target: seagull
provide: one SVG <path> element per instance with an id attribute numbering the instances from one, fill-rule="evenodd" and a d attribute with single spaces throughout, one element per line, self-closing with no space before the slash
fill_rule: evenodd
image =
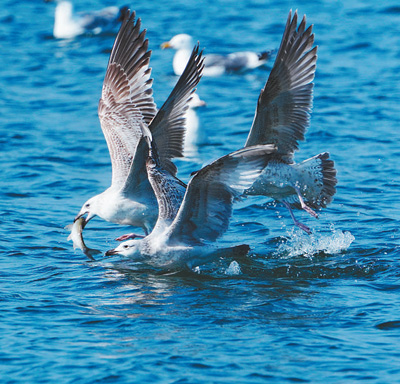
<path id="1" fill-rule="evenodd" d="M 140 126 L 144 124 L 148 126 L 158 151 L 160 162 L 163 168 L 173 178 L 174 192 L 181 200 L 187 186 L 175 177 L 177 169 L 170 159 L 183 156 L 183 143 L 185 127 L 184 115 L 189 101 L 200 79 L 203 66 L 203 59 L 198 44 L 193 50 L 187 66 L 167 100 L 158 111 L 152 96 L 152 80 L 150 76 L 151 70 L 149 63 L 151 53 L 148 49 L 148 41 L 145 37 L 146 30 L 141 31 L 141 22 L 139 18 L 135 24 L 135 12 L 127 11 L 115 41 L 108 64 L 98 108 L 98 113 L 102 130 L 108 146 L 112 168 L 112 182 L 109 188 L 85 202 L 75 219 L 75 221 L 87 214 L 83 226 L 96 215 L 103 219 L 114 223 L 133 226 L 142 228 L 145 234 L 149 233 L 157 220 L 158 208 L 156 198 L 148 180 L 145 162 L 148 155 L 139 144 L 142 135 Z"/>
<path id="2" fill-rule="evenodd" d="M 198 139 L 199 118 L 196 111 L 200 107 L 206 106 L 206 102 L 199 97 L 197 93 L 193 93 L 191 99 L 188 104 L 188 108 L 185 115 L 186 125 L 186 132 L 185 137 L 184 152 L 185 156 L 195 153 L 197 150 L 196 146 Z"/>
<path id="3" fill-rule="evenodd" d="M 150 136 L 144 132 L 142 141 L 146 140 L 149 150 L 149 154 L 146 164 L 149 180 L 158 201 L 159 212 L 157 222 L 152 232 L 144 238 L 130 240 L 123 242 L 117 247 L 106 252 L 106 256 L 118 254 L 140 262 L 160 268 L 171 269 L 193 268 L 205 263 L 214 257 L 219 249 L 212 243 L 224 233 L 228 228 L 234 200 L 241 196 L 245 189 L 249 188 L 271 158 L 275 150 L 274 145 L 261 145 L 244 148 L 222 157 L 194 173 L 188 184 L 183 200 L 178 199 L 170 193 L 174 187 L 170 173 L 163 169 L 157 155 L 156 147 L 151 143 Z M 247 253 L 249 249 L 245 244 L 238 248 Z"/>
<path id="4" fill-rule="evenodd" d="M 259 53 L 244 51 L 246 52 L 237 52 L 226 55 L 227 56 L 214 54 L 206 55 L 205 60 L 204 76 L 219 76 L 225 73 L 233 72 L 243 70 L 253 69 L 262 65 L 265 64 L 270 57 L 272 52 L 270 51 L 266 51 Z M 171 48 L 176 50 L 173 60 L 173 70 L 176 75 L 181 75 L 190 56 L 191 50 L 193 46 L 193 40 L 191 36 L 187 34 L 177 34 L 169 41 L 161 44 L 161 49 Z"/>
<path id="5" fill-rule="evenodd" d="M 73 14 L 73 6 L 71 2 L 62 0 L 64 1 L 57 1 L 57 5 L 55 11 L 55 19 L 53 31 L 53 36 L 58 39 L 70 39 L 86 33 L 98 34 L 102 32 L 112 30 L 120 21 L 121 23 L 124 13 L 128 10 L 128 6 L 124 6 L 120 8 L 113 6 L 104 8 L 100 10 L 92 12 Z M 45 0 L 45 2 L 51 2 L 54 0 Z"/>
<path id="6" fill-rule="evenodd" d="M 333 161 L 329 159 L 329 153 L 323 152 L 300 163 L 294 163 L 294 153 L 298 148 L 298 141 L 304 140 L 304 134 L 310 123 L 310 115 L 313 99 L 313 82 L 316 68 L 317 54 L 317 46 L 313 47 L 314 41 L 314 35 L 312 31 L 312 25 L 306 29 L 306 18 L 305 14 L 297 29 L 298 14 L 290 11 L 279 50 L 269 77 L 259 96 L 255 116 L 245 146 L 250 146 L 269 143 L 277 145 L 277 151 L 274 160 L 270 162 L 250 189 L 246 191 L 246 195 L 265 195 L 283 203 L 288 209 L 295 224 L 309 234 L 311 229 L 295 219 L 292 208 L 303 209 L 314 217 L 318 217 L 314 209 L 319 209 L 325 207 L 331 202 L 336 191 L 335 187 L 337 183 L 336 172 Z"/>

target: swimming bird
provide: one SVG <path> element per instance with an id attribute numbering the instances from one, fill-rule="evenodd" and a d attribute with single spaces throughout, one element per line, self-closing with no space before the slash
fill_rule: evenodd
<path id="1" fill-rule="evenodd" d="M 146 164 L 148 176 L 158 202 L 159 212 L 157 222 L 152 232 L 144 238 L 125 241 L 115 248 L 106 252 L 106 256 L 119 254 L 147 264 L 168 269 L 192 268 L 209 261 L 219 249 L 212 243 L 224 233 L 228 228 L 233 202 L 254 182 L 270 159 L 275 150 L 274 145 L 263 145 L 245 148 L 224 156 L 204 167 L 200 171 L 196 172 L 189 182 L 183 200 L 177 199 L 170 192 L 174 185 L 172 176 L 163 169 L 148 134 L 144 134 L 144 139 L 149 147 L 149 154 Z M 248 246 L 242 245 L 241 250 L 248 251 Z"/>
<path id="2" fill-rule="evenodd" d="M 71 2 L 63 0 L 61 1 L 57 1 L 55 12 L 55 18 L 53 32 L 53 37 L 60 39 L 70 39 L 86 33 L 97 34 L 103 32 L 112 30 L 118 23 L 122 21 L 124 13 L 129 9 L 126 5 L 120 8 L 115 6 L 107 7 L 97 11 L 73 14 L 73 6 Z M 54 0 L 45 0 L 45 2 L 51 2 Z"/>
<path id="3" fill-rule="evenodd" d="M 197 93 L 193 93 L 191 99 L 188 104 L 188 108 L 185 115 L 186 125 L 186 130 L 184 147 L 184 151 L 185 157 L 194 153 L 197 152 L 197 144 L 199 137 L 199 118 L 196 111 L 198 108 L 206 106 L 206 102 L 199 97 Z"/>
<path id="4" fill-rule="evenodd" d="M 279 50 L 268 79 L 260 94 L 253 122 L 245 146 L 272 143 L 277 146 L 277 152 L 274 158 L 263 171 L 261 175 L 246 193 L 248 195 L 265 195 L 283 203 L 288 209 L 295 224 L 308 233 L 310 229 L 295 219 L 292 208 L 303 209 L 311 215 L 317 217 L 315 210 L 325 207 L 331 202 L 336 191 L 335 187 L 337 183 L 336 172 L 333 161 L 329 159 L 329 153 L 323 152 L 300 163 L 294 163 L 294 153 L 298 148 L 298 141 L 304 140 L 304 134 L 310 123 L 310 116 L 313 100 L 313 82 L 315 74 L 317 57 L 317 46 L 313 47 L 314 41 L 314 35 L 312 31 L 312 25 L 306 29 L 306 16 L 304 16 L 297 29 L 298 14 L 290 11 Z"/>
<path id="5" fill-rule="evenodd" d="M 112 49 L 103 85 L 101 98 L 99 102 L 98 113 L 102 130 L 108 146 L 112 168 L 112 182 L 109 188 L 85 202 L 75 220 L 87 214 L 84 225 L 96 215 L 107 221 L 115 223 L 134 226 L 142 228 L 145 234 L 149 233 L 157 220 L 158 210 L 156 198 L 148 180 L 145 163 L 147 155 L 138 145 L 142 135 L 140 125 L 148 125 L 158 152 L 163 169 L 173 177 L 178 170 L 170 159 L 183 156 L 183 143 L 185 128 L 184 114 L 192 94 L 201 77 L 203 61 L 198 45 L 194 48 L 186 68 L 167 100 L 158 111 L 152 96 L 152 80 L 150 76 L 151 70 L 149 63 L 151 53 L 148 49 L 148 41 L 145 37 L 146 30 L 141 31 L 141 22 L 139 18 L 135 24 L 135 13 L 127 11 Z M 182 199 L 187 185 L 174 177 L 174 192 Z"/>
<path id="6" fill-rule="evenodd" d="M 237 52 L 226 55 L 208 54 L 205 57 L 205 66 L 203 74 L 205 76 L 219 76 L 225 73 L 243 70 L 253 69 L 262 65 L 265 64 L 271 55 L 271 51 L 266 51 L 259 53 L 246 51 L 242 52 Z M 190 56 L 191 50 L 193 46 L 193 40 L 191 36 L 187 34 L 177 34 L 169 41 L 161 44 L 162 49 L 171 48 L 176 50 L 173 60 L 173 70 L 176 75 L 181 75 Z"/>

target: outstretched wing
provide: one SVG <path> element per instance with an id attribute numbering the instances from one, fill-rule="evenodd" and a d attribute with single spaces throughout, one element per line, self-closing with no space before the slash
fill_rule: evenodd
<path id="1" fill-rule="evenodd" d="M 120 29 L 113 46 L 108 65 L 103 85 L 102 94 L 99 104 L 98 111 L 102 130 L 106 140 L 110 154 L 112 166 L 112 186 L 123 186 L 129 173 L 131 165 L 141 134 L 140 125 L 143 121 L 147 124 L 152 120 L 156 113 L 156 107 L 152 95 L 152 80 L 150 74 L 149 62 L 151 53 L 148 49 L 148 41 L 145 37 L 146 30 L 140 31 L 141 23 L 139 18 L 135 24 L 135 13 L 127 11 L 125 15 Z"/>
<path id="2" fill-rule="evenodd" d="M 245 146 L 260 144 L 272 143 L 277 145 L 277 152 L 289 162 L 292 161 L 294 151 L 298 149 L 298 141 L 304 140 L 304 134 L 309 124 L 310 112 L 312 107 L 313 91 L 313 81 L 315 73 L 317 57 L 317 47 L 312 48 L 314 41 L 314 35 L 312 31 L 312 25 L 306 29 L 306 19 L 305 15 L 297 29 L 297 10 L 292 18 L 292 14 L 290 10 L 281 44 L 275 62 L 265 86 L 259 97 L 256 111 L 252 126 Z"/>
<path id="3" fill-rule="evenodd" d="M 201 78 L 204 65 L 204 59 L 199 51 L 199 43 L 194 48 L 185 69 L 171 93 L 166 101 L 160 109 L 149 127 L 156 145 L 162 168 L 175 177 L 177 170 L 176 166 L 171 161 L 172 158 L 183 157 L 184 138 L 186 128 L 185 113 L 192 95 Z"/>
<path id="4" fill-rule="evenodd" d="M 234 198 L 240 196 L 246 189 L 250 187 L 270 160 L 275 152 L 275 147 L 271 145 L 260 145 L 239 150 L 223 157 L 206 166 L 196 173 L 189 183 L 183 201 L 175 218 L 167 234 L 170 245 L 182 242 L 191 243 L 200 243 L 204 241 L 214 241 L 227 230 L 231 214 Z"/>

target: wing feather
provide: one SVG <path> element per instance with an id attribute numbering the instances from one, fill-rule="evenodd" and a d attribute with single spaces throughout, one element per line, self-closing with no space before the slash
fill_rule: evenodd
<path id="1" fill-rule="evenodd" d="M 277 152 L 287 161 L 291 163 L 294 151 L 298 149 L 298 141 L 304 140 L 304 134 L 309 125 L 309 121 L 313 98 L 313 81 L 315 73 L 317 57 L 317 47 L 312 48 L 314 43 L 314 35 L 312 31 L 312 25 L 306 29 L 306 17 L 304 16 L 297 29 L 298 16 L 296 11 L 293 16 L 290 10 L 281 43 L 275 62 L 268 79 L 259 96 L 255 116 L 245 146 L 260 144 L 272 143 L 277 145 Z"/>
<path id="2" fill-rule="evenodd" d="M 152 95 L 152 79 L 150 79 L 151 69 L 148 67 L 151 53 L 148 49 L 148 42 L 145 38 L 146 30 L 140 31 L 141 25 L 140 18 L 135 22 L 135 13 L 126 12 L 125 16 L 113 46 L 103 84 L 103 88 L 98 110 L 101 127 L 109 149 L 112 166 L 112 186 L 123 186 L 127 179 L 141 134 L 140 125 L 143 121 L 148 124 L 154 117 L 156 113 L 156 107 Z"/>
<path id="3" fill-rule="evenodd" d="M 233 201 L 252 185 L 275 152 L 275 147 L 271 145 L 262 145 L 242 149 L 225 156 L 198 171 L 189 182 L 183 201 L 173 222 L 167 234 L 170 244 L 183 242 L 190 243 L 200 243 L 204 241 L 214 241 L 227 230 L 232 210 Z"/>
<path id="4" fill-rule="evenodd" d="M 176 167 L 171 161 L 172 158 L 179 157 L 183 157 L 183 149 L 185 132 L 186 128 L 185 113 L 192 95 L 201 78 L 204 65 L 204 59 L 199 51 L 199 43 L 194 48 L 185 69 L 171 93 L 166 101 L 160 109 L 149 127 L 156 145 L 162 168 L 175 176 L 177 171 Z"/>

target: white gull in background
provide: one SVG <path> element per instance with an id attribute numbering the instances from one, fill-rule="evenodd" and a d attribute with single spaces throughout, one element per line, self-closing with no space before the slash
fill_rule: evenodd
<path id="1" fill-rule="evenodd" d="M 197 93 L 193 93 L 191 99 L 188 104 L 188 108 L 185 115 L 186 123 L 186 131 L 185 138 L 184 151 L 185 157 L 189 156 L 189 157 L 196 153 L 197 153 L 197 145 L 199 138 L 199 118 L 196 111 L 199 107 L 203 107 L 207 104 L 199 97 Z"/>
<path id="2" fill-rule="evenodd" d="M 267 51 L 259 53 L 246 51 L 242 52 L 237 52 L 226 55 L 208 54 L 205 57 L 205 66 L 203 74 L 205 76 L 219 76 L 225 73 L 230 72 L 253 69 L 262 65 L 265 64 L 271 55 L 271 51 Z M 187 34 L 177 34 L 169 41 L 161 44 L 162 49 L 171 48 L 176 50 L 173 60 L 173 70 L 176 75 L 181 75 L 190 56 L 193 45 L 193 40 L 191 36 Z"/>
<path id="3" fill-rule="evenodd" d="M 71 2 L 62 0 L 63 1 L 56 1 L 57 3 L 55 11 L 55 16 L 53 34 L 55 38 L 64 39 L 69 39 L 87 33 L 98 34 L 107 31 L 113 30 L 123 18 L 124 13 L 129 9 L 126 6 L 119 8 L 115 6 L 107 7 L 97 11 L 73 14 L 73 6 Z M 51 2 L 54 0 L 44 0 L 47 2 Z"/>
<path id="4" fill-rule="evenodd" d="M 182 200 L 187 185 L 174 177 L 177 169 L 170 159 L 183 156 L 183 144 L 185 128 L 184 114 L 191 96 L 200 79 L 203 65 L 198 45 L 193 51 L 187 67 L 165 103 L 158 111 L 153 99 L 149 63 L 151 53 L 148 49 L 148 41 L 145 37 L 146 30 L 141 31 L 140 19 L 134 24 L 135 12 L 130 15 L 128 10 L 112 49 L 104 81 L 98 112 L 102 130 L 108 146 L 112 168 L 112 183 L 108 189 L 85 202 L 75 220 L 87 214 L 84 225 L 96 215 L 105 220 L 115 223 L 140 227 L 148 234 L 157 220 L 158 210 L 157 201 L 148 179 L 145 162 L 148 154 L 139 143 L 142 133 L 141 125 L 148 125 L 155 144 L 158 150 L 161 165 L 170 175 L 174 185 L 174 193 Z"/>
<path id="5" fill-rule="evenodd" d="M 312 25 L 306 29 L 306 20 L 305 15 L 297 29 L 297 10 L 293 16 L 290 10 L 280 47 L 276 57 L 275 62 L 268 79 L 259 97 L 254 120 L 245 145 L 250 146 L 258 144 L 274 143 L 277 147 L 277 153 L 274 160 L 270 162 L 261 175 L 253 185 L 246 193 L 250 195 L 266 195 L 282 203 L 288 208 L 294 223 L 310 234 L 310 229 L 295 219 L 291 208 L 303 209 L 316 218 L 317 216 L 313 209 L 319 209 L 326 206 L 331 202 L 336 191 L 335 186 L 337 182 L 334 164 L 326 151 L 300 163 L 294 163 L 294 153 L 298 148 L 298 141 L 303 140 L 305 132 L 309 125 L 310 115 L 313 98 L 313 82 L 316 68 L 317 54 L 317 46 L 313 48 L 314 38 L 312 31 Z"/>
<path id="6" fill-rule="evenodd" d="M 254 182 L 270 159 L 275 150 L 274 145 L 263 145 L 245 148 L 224 156 L 196 172 L 189 182 L 183 200 L 177 199 L 170 192 L 174 188 L 172 176 L 162 168 L 155 149 L 151 147 L 149 136 L 145 134 L 145 139 L 150 148 L 148 159 L 146 163 L 149 180 L 157 198 L 159 210 L 157 222 L 152 232 L 144 238 L 125 241 L 115 248 L 106 252 L 107 256 L 117 254 L 154 266 L 169 269 L 193 268 L 208 261 L 218 253 L 218 248 L 212 243 L 227 230 L 232 212 L 233 202 Z M 246 244 L 232 249 L 247 253 L 249 248 Z"/>

